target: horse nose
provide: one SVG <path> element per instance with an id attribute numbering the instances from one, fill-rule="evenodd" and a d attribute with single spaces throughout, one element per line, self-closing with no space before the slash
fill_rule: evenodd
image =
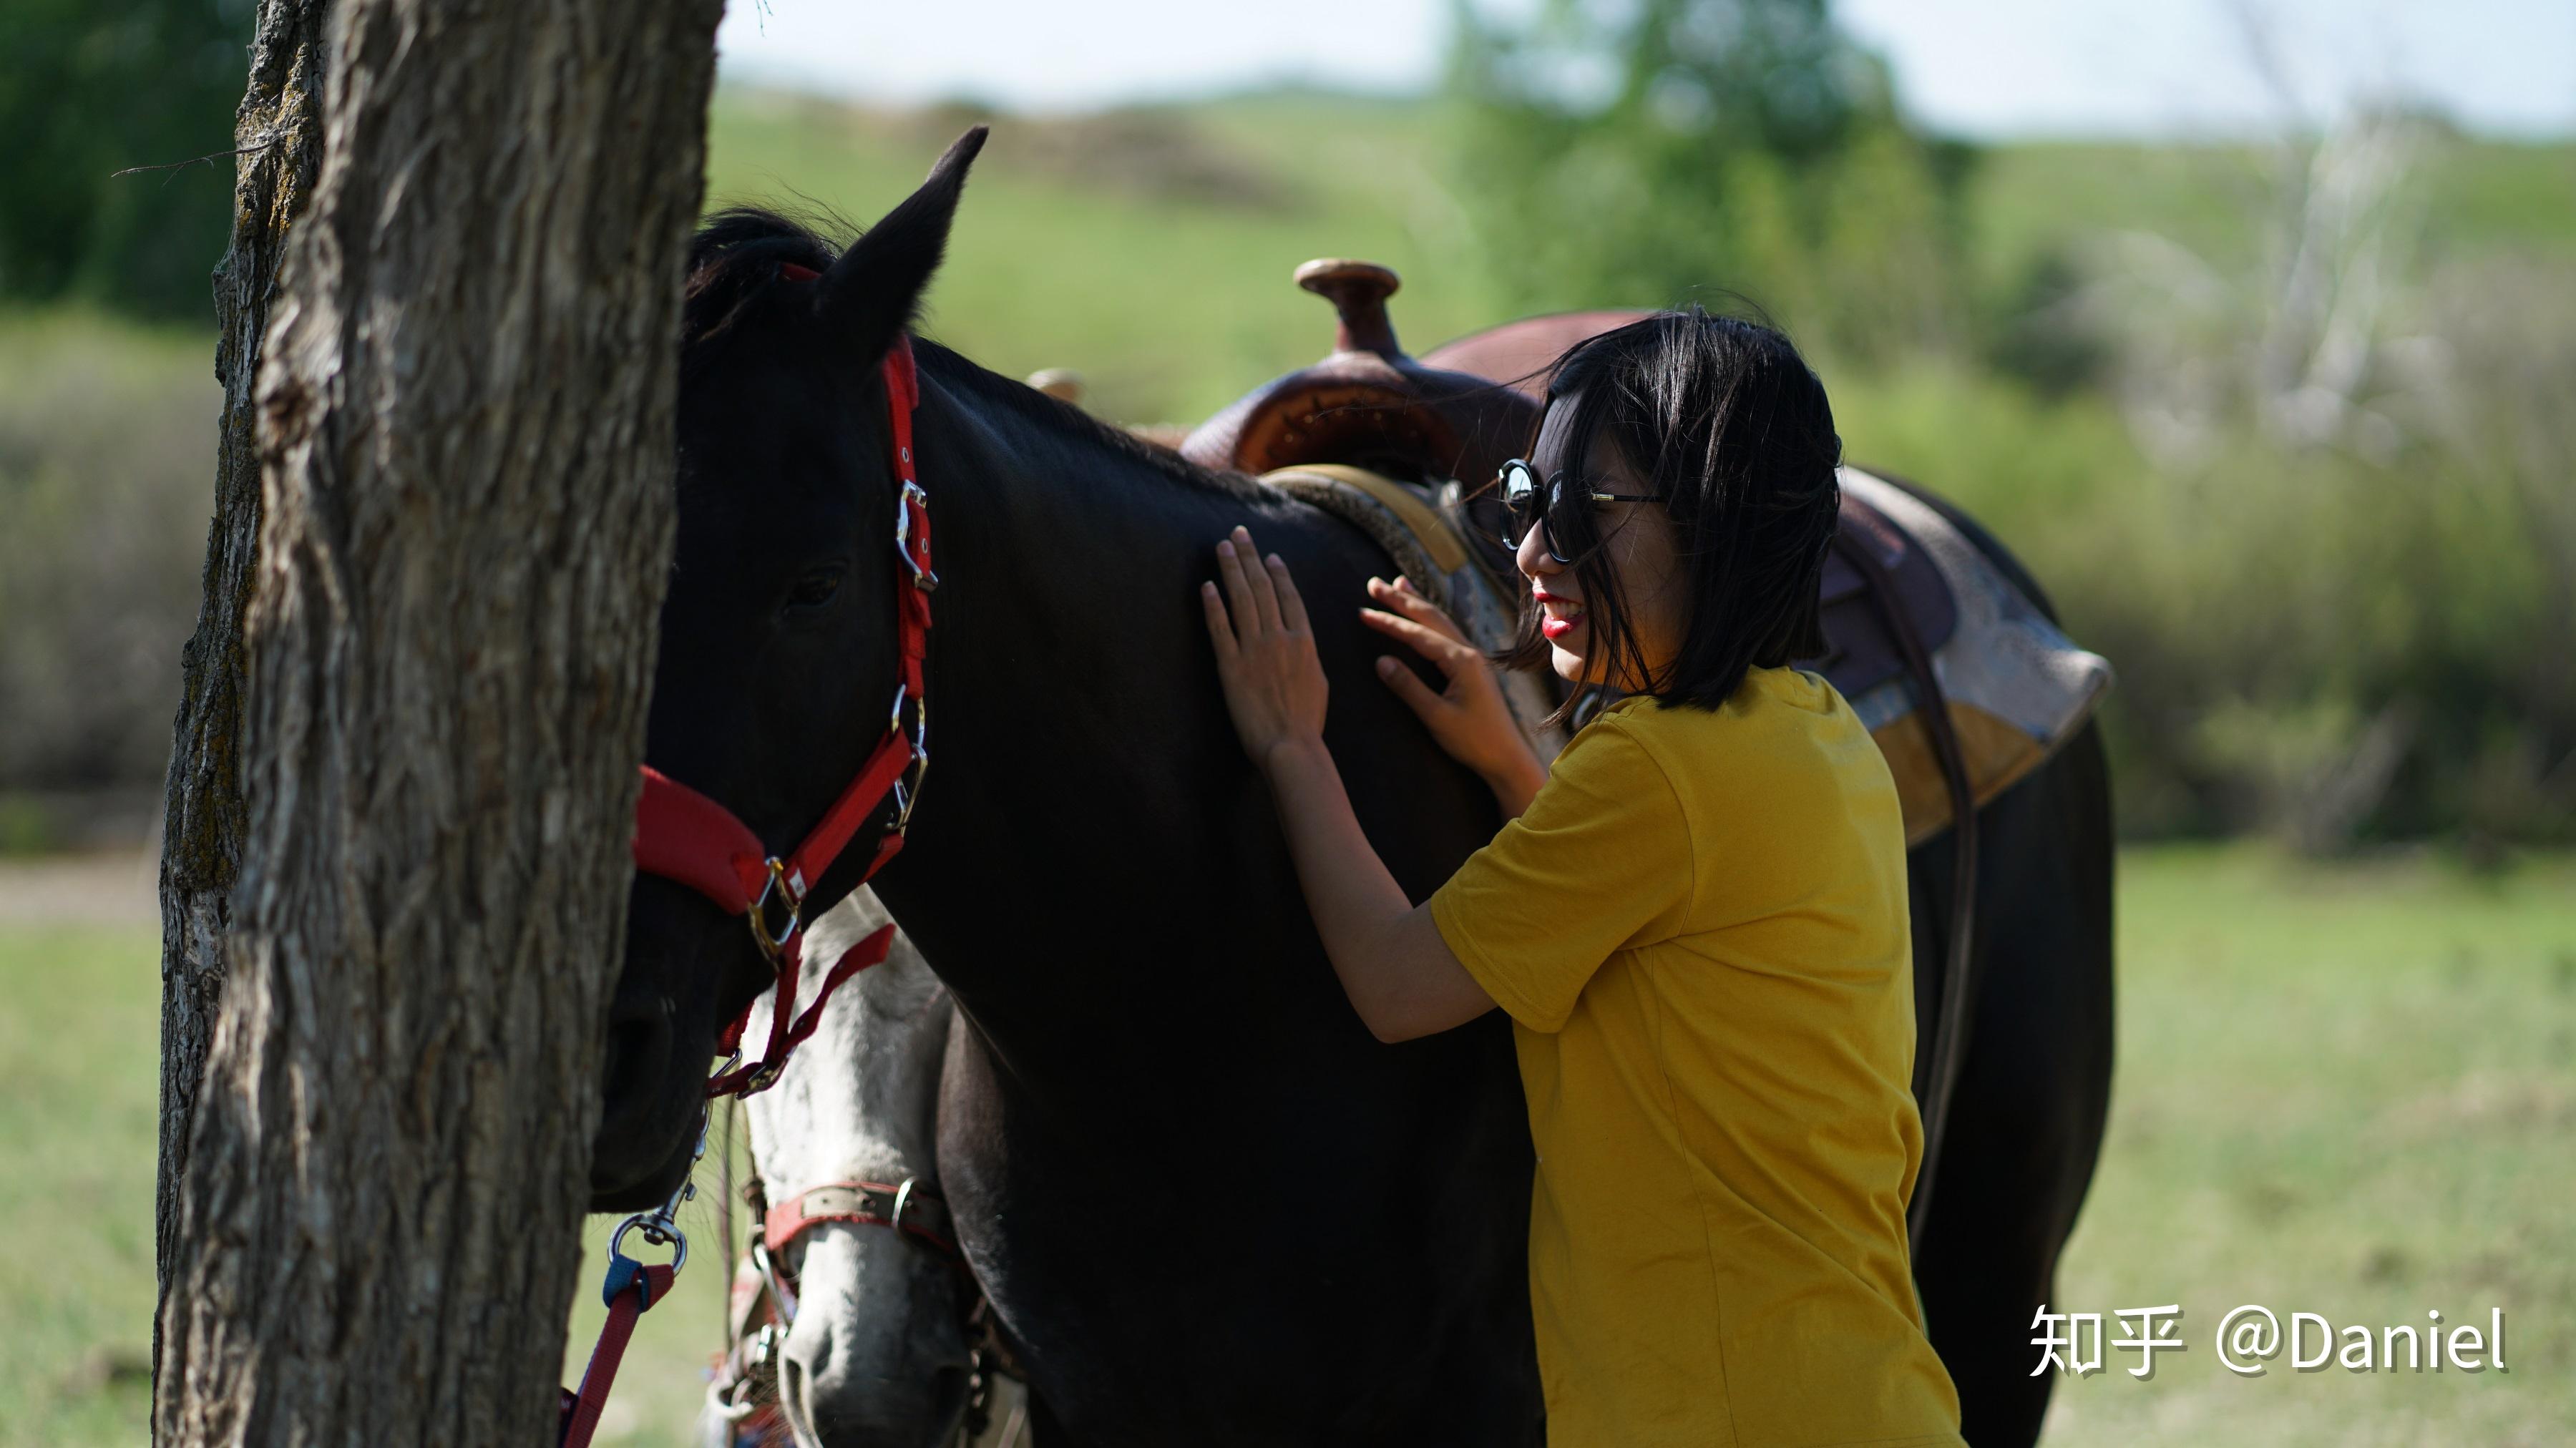
<path id="1" fill-rule="evenodd" d="M 832 1355 L 827 1335 L 798 1333 L 781 1357 L 779 1385 L 780 1405 L 800 1448 L 935 1448 L 947 1442 L 964 1406 L 969 1371 L 962 1365 L 891 1375 L 843 1371 Z"/>
<path id="2" fill-rule="evenodd" d="M 630 1007 L 621 1002 L 613 1006 L 606 1036 L 603 1064 L 603 1135 L 612 1135 L 633 1116 L 650 1110 L 657 1101 L 670 1064 L 675 1032 L 668 1012 L 657 998 Z"/>
<path id="3" fill-rule="evenodd" d="M 648 1009 L 621 1013 L 611 1019 L 607 1035 L 603 1076 L 606 1104 L 613 1113 L 619 1103 L 650 1093 L 651 1084 L 658 1081 L 669 1055 L 672 1033 L 666 1012 Z"/>
<path id="4" fill-rule="evenodd" d="M 603 1043 L 601 1115 L 594 1139 L 591 1185 L 595 1200 L 603 1194 L 629 1194 L 641 1184 L 659 1177 L 671 1163 L 678 1120 L 672 1113 L 674 1030 L 668 1014 L 656 1000 L 636 1008 L 614 1005 Z"/>
<path id="5" fill-rule="evenodd" d="M 969 1368 L 962 1333 L 955 1326 L 951 1298 L 915 1279 L 917 1247 L 888 1232 L 862 1239 L 868 1227 L 820 1230 L 808 1239 L 799 1272 L 806 1292 L 780 1357 L 780 1405 L 802 1448 L 938 1448 L 953 1431 L 963 1410 Z"/>

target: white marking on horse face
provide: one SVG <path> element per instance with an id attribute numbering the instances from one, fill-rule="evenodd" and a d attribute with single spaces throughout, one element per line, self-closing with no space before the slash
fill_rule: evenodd
<path id="1" fill-rule="evenodd" d="M 951 1009 L 936 979 L 907 938 L 898 935 L 885 962 L 862 972 L 837 993 L 775 1087 L 744 1102 L 754 1159 L 772 1203 L 828 1181 L 862 1180 L 896 1184 L 911 1176 L 935 1191 L 936 1109 Z M 962 1380 L 966 1363 L 964 1278 L 922 1244 L 880 1227 L 838 1223 L 815 1228 L 785 1255 L 799 1276 L 801 1307 L 783 1351 L 799 1376 L 798 1407 L 809 1421 L 869 1423 L 882 1442 L 943 1431 L 944 1386 Z M 827 963 L 889 918 L 864 888 L 811 924 L 806 959 L 817 966 L 798 1005 L 809 1004 Z M 764 1041 L 775 999 L 765 995 L 752 1013 L 745 1039 Z"/>
<path id="2" fill-rule="evenodd" d="M 774 1088 L 745 1101 L 754 1155 L 772 1202 L 823 1182 L 861 1178 L 898 1184 L 906 1175 L 934 1178 L 935 1115 L 949 1011 L 938 982 L 908 939 L 898 934 L 886 961 L 857 975 L 833 1000 Z M 889 919 L 871 892 L 862 888 L 808 927 L 807 961 L 815 967 L 806 979 L 800 1006 L 810 1003 L 828 962 Z M 775 995 L 764 995 L 754 1008 L 744 1039 L 765 1041 Z"/>

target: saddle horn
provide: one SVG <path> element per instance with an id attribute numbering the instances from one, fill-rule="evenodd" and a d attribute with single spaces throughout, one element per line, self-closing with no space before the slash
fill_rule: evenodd
<path id="1" fill-rule="evenodd" d="M 1333 352 L 1310 366 L 1274 379 L 1201 425 L 1181 443 L 1182 455 L 1202 465 L 1258 473 L 1300 464 L 1345 463 L 1428 483 L 1455 477 L 1479 485 L 1506 458 L 1524 449 L 1538 417 L 1534 401 L 1482 378 L 1421 364 L 1401 350 L 1386 302 L 1400 288 L 1400 276 L 1387 266 L 1347 257 L 1310 260 L 1294 271 L 1296 285 L 1333 303 L 1338 319 Z"/>
<path id="2" fill-rule="evenodd" d="M 1389 267 L 1356 259 L 1328 258 L 1307 261 L 1294 271 L 1296 285 L 1333 303 L 1339 320 L 1334 349 L 1339 352 L 1370 352 L 1393 362 L 1410 361 L 1398 343 L 1385 303 L 1401 286 L 1400 276 Z"/>

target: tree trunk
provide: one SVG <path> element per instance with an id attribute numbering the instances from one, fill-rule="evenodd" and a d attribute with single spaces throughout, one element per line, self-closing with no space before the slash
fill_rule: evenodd
<path id="1" fill-rule="evenodd" d="M 164 1292 L 176 1245 L 178 1194 L 194 1105 L 225 972 L 222 950 L 244 830 L 244 804 L 239 786 L 243 623 L 256 556 L 260 510 L 260 474 L 253 427 L 255 377 L 280 257 L 290 226 L 303 209 L 320 156 L 319 88 L 324 0 L 262 0 L 258 10 L 247 92 L 237 115 L 236 215 L 231 247 L 216 272 L 217 376 L 224 390 L 214 508 L 197 626 L 183 653 L 183 692 L 166 792 L 160 895 L 163 924 L 162 1059 L 155 1258 Z M 157 1311 L 153 1359 L 157 1381 L 160 1343 Z"/>
<path id="2" fill-rule="evenodd" d="M 617 966 L 656 612 L 668 563 L 680 264 L 701 191 L 703 128 L 720 0 L 344 0 L 328 21 L 330 69 L 319 175 L 294 234 L 255 401 L 264 512 L 241 649 L 239 864 L 220 958 L 228 973 L 186 1134 L 166 1276 L 156 1436 L 169 1444 L 549 1443 L 597 1102 L 601 1015 Z M 188 717 L 205 714 L 222 662 L 201 649 Z"/>

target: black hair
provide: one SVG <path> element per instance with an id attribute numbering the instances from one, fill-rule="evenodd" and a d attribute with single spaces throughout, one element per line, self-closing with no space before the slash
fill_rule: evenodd
<path id="1" fill-rule="evenodd" d="M 1597 439 L 1605 441 L 1672 517 L 1690 610 L 1682 644 L 1672 659 L 1649 676 L 1642 667 L 1619 581 L 1597 540 L 1573 555 L 1600 681 L 1635 680 L 1662 705 L 1716 709 L 1735 693 L 1748 671 L 1825 653 L 1819 622 L 1819 576 L 1838 517 L 1841 444 L 1823 385 L 1782 331 L 1759 322 L 1711 314 L 1696 304 L 1646 318 L 1579 343 L 1558 360 L 1548 388 L 1548 405 L 1574 399 L 1563 457 L 1574 475 L 1602 491 L 1625 492 L 1583 475 Z M 1519 636 L 1500 661 L 1514 667 L 1540 667 L 1549 656 L 1537 607 L 1525 600 Z M 1575 715 L 1610 684 L 1598 682 L 1576 689 L 1559 718 Z"/>

